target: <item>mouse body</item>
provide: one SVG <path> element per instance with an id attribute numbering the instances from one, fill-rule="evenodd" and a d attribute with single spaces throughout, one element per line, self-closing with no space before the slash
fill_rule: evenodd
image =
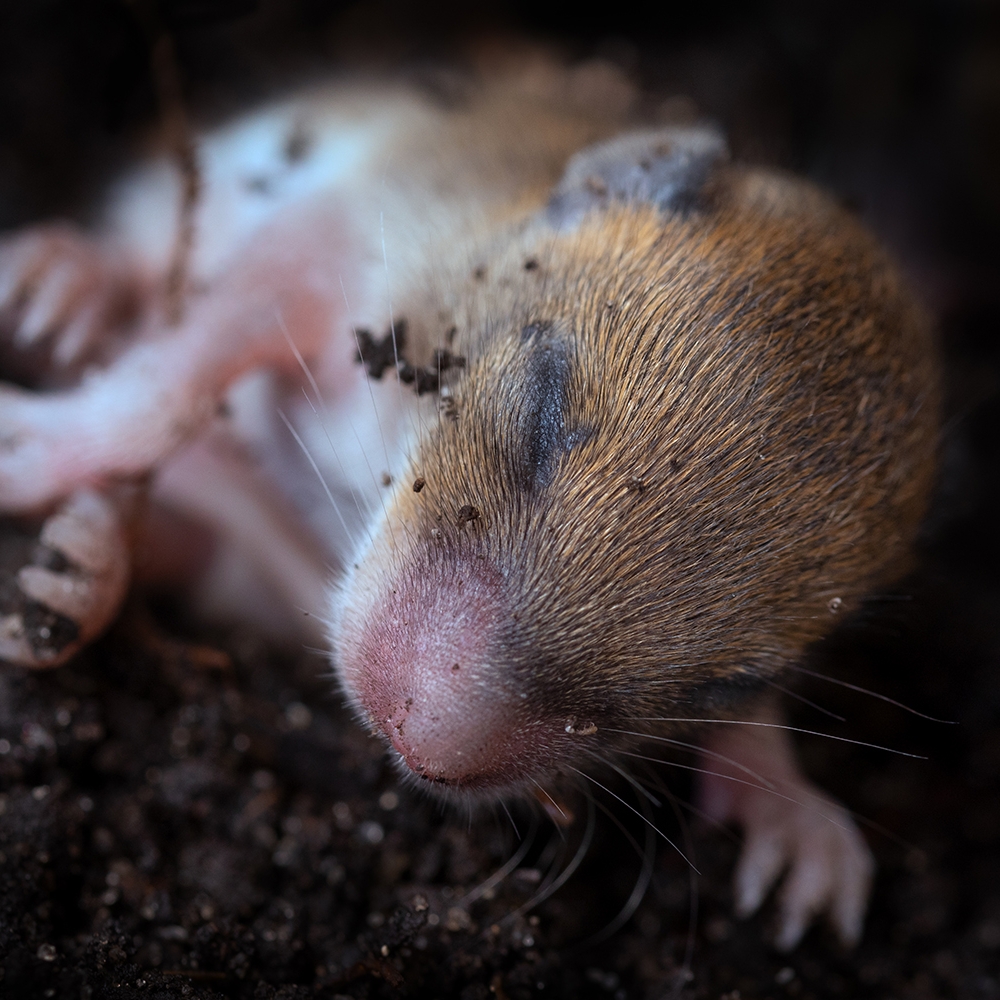
<path id="1" fill-rule="evenodd" d="M 730 163 L 724 139 L 712 126 L 642 122 L 635 93 L 605 65 L 568 70 L 538 61 L 482 80 L 445 105 L 408 86 L 345 82 L 293 97 L 206 135 L 198 147 L 202 178 L 183 316 L 170 319 L 162 282 L 177 238 L 181 179 L 167 161 L 154 162 L 118 186 L 99 236 L 48 228 L 9 238 L 0 252 L 0 296 L 14 343 L 47 345 L 47 378 L 80 365 L 68 387 L 0 390 L 0 507 L 9 512 L 52 510 L 34 557 L 17 575 L 23 601 L 2 619 L 0 655 L 36 666 L 60 663 L 112 617 L 128 576 L 119 480 L 152 471 L 155 503 L 213 527 L 217 537 L 204 598 L 261 620 L 277 604 L 325 637 L 347 698 L 415 782 L 451 797 L 490 799 L 539 789 L 555 775 L 580 776 L 671 745 L 703 747 L 702 809 L 746 829 L 737 882 L 737 911 L 753 912 L 785 869 L 778 945 L 793 947 L 815 915 L 826 913 L 845 942 L 859 937 L 872 869 L 871 855 L 849 815 L 800 774 L 772 685 L 868 593 L 902 573 L 932 486 L 938 387 L 928 324 L 886 256 L 857 221 L 805 180 Z"/>

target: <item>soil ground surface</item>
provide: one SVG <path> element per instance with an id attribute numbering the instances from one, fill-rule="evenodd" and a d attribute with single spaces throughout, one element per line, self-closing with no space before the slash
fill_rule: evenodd
<path id="1" fill-rule="evenodd" d="M 689 774 L 668 765 L 639 774 L 648 796 L 625 784 L 564 788 L 557 796 L 574 821 L 557 829 L 535 803 L 459 815 L 400 785 L 381 748 L 343 710 L 321 658 L 277 652 L 245 626 L 224 632 L 199 626 L 175 607 L 137 592 L 112 632 L 66 667 L 42 674 L 0 668 L 0 997 L 273 1000 L 280 998 L 712 998 L 913 998 L 1000 998 L 1000 455 L 1000 28 L 992 5 L 817 4 L 727 4 L 643 28 L 625 11 L 575 23 L 570 51 L 617 58 L 659 95 L 686 94 L 727 128 L 739 155 L 804 171 L 848 198 L 895 250 L 939 319 L 948 403 L 940 487 L 912 577 L 876 597 L 807 663 L 808 669 L 893 698 L 948 723 L 929 721 L 856 689 L 801 675 L 788 705 L 796 725 L 846 739 L 800 738 L 807 772 L 857 813 L 879 863 L 864 940 L 849 954 L 819 925 L 790 956 L 771 948 L 773 901 L 747 922 L 732 917 L 731 878 L 740 840 L 692 813 Z M 69 211 L 124 147 L 123 135 L 152 115 L 147 57 L 123 4 L 78 2 L 0 7 L 0 221 L 4 227 Z M 337 36 L 341 3 L 175 3 L 160 5 L 176 19 L 181 63 L 195 95 L 245 89 L 241 81 Z M 564 12 L 503 7 L 513 27 L 567 37 Z M 426 43 L 401 6 L 364 4 L 359 17 L 394 17 Z M 641 813 L 684 851 L 697 871 L 644 822 Z"/>

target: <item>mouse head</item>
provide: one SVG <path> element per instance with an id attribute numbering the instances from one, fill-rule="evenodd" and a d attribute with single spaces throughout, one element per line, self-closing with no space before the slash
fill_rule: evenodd
<path id="1" fill-rule="evenodd" d="M 413 445 L 409 470 L 334 602 L 333 651 L 343 686 L 361 714 L 392 746 L 406 772 L 438 789 L 493 795 L 525 786 L 556 770 L 590 768 L 653 719 L 723 712 L 800 654 L 898 557 L 919 517 L 929 468 L 934 409 L 913 404 L 933 379 L 920 377 L 923 333 L 867 236 L 810 189 L 791 181 L 780 211 L 770 207 L 775 191 L 739 172 L 720 184 L 722 148 L 713 132 L 670 130 L 627 137 L 575 156 L 543 216 L 491 250 L 488 275 L 478 273 L 455 318 L 460 331 L 456 346 L 468 360 L 437 421 Z M 884 344 L 871 330 L 890 330 Z"/>

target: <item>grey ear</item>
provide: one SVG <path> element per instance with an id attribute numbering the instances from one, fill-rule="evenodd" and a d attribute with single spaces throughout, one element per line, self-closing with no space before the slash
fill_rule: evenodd
<path id="1" fill-rule="evenodd" d="M 559 228 L 570 228 L 578 223 L 587 212 L 615 203 L 646 202 L 669 212 L 685 211 L 695 206 L 714 166 L 728 159 L 728 148 L 721 131 L 710 125 L 676 126 L 632 132 L 581 150 L 569 160 L 564 176 L 550 198 L 547 209 L 548 222 Z"/>

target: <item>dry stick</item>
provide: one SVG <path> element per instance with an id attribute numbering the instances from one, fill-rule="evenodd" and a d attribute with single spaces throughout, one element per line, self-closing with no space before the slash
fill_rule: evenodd
<path id="1" fill-rule="evenodd" d="M 183 319 L 191 255 L 195 234 L 195 213 L 202 189 L 202 180 L 184 101 L 173 38 L 163 25 L 152 0 L 127 0 L 150 40 L 150 71 L 159 106 L 161 126 L 169 148 L 176 161 L 182 180 L 181 200 L 178 212 L 178 227 L 164 286 L 164 312 L 167 327 L 178 327 Z M 126 479 L 118 491 L 124 499 L 119 502 L 133 539 L 133 552 L 139 524 L 147 517 L 153 471 L 149 470 Z"/>
<path id="2" fill-rule="evenodd" d="M 196 154 L 182 97 L 173 38 L 164 30 L 153 46 L 152 63 L 164 119 L 164 129 L 181 172 L 182 190 L 177 233 L 166 281 L 166 303 L 167 323 L 173 327 L 182 322 L 189 275 L 190 258 L 195 236 L 195 213 L 201 190 L 201 179 Z"/>
<path id="3" fill-rule="evenodd" d="M 202 180 L 183 95 L 174 39 L 161 22 L 153 5 L 145 0 L 129 0 L 151 40 L 150 62 L 152 79 L 160 109 L 163 133 L 180 172 L 182 185 L 177 232 L 165 281 L 165 313 L 167 326 L 178 326 L 183 319 L 190 267 L 190 259 L 195 237 L 195 213 L 202 189 Z"/>

